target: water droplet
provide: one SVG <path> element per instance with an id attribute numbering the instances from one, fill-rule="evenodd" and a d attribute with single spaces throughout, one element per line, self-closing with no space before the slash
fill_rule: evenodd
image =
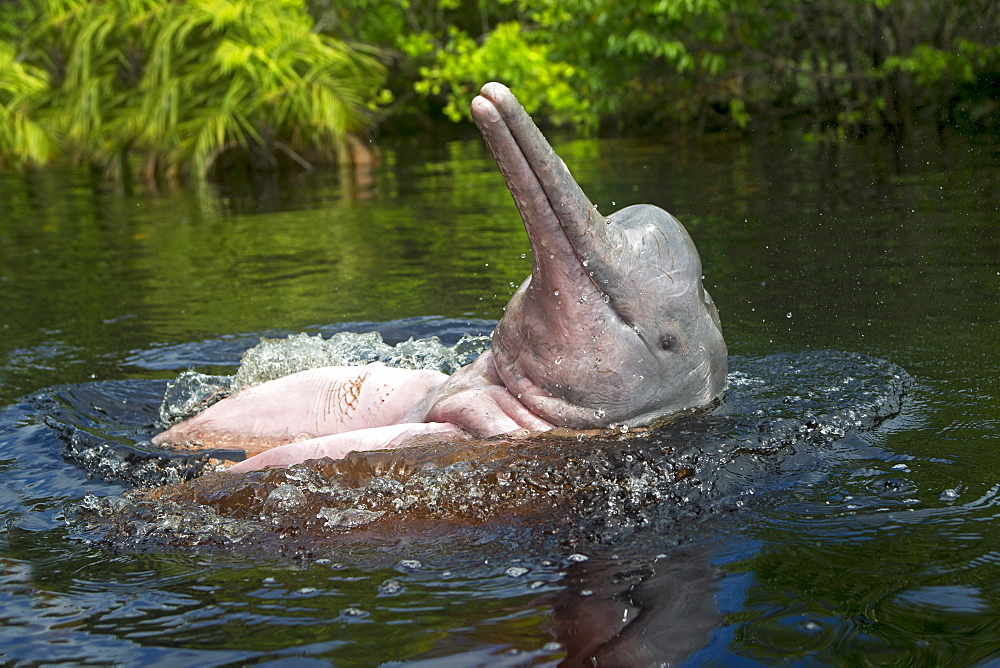
<path id="1" fill-rule="evenodd" d="M 526 257 L 526 253 L 523 253 L 519 256 L 523 259 L 527 258 Z"/>
<path id="2" fill-rule="evenodd" d="M 619 429 L 622 434 L 626 434 L 629 430 L 629 429 L 628 425 L 626 425 L 622 424 Z"/>
<path id="3" fill-rule="evenodd" d="M 578 563 L 587 561 L 589 558 L 587 555 L 579 553 L 573 553 L 567 557 L 567 560 L 571 562 Z"/>
<path id="4" fill-rule="evenodd" d="M 599 409 L 595 410 L 594 414 L 597 419 L 602 419 L 606 416 L 606 412 L 602 409 Z"/>
<path id="5" fill-rule="evenodd" d="M 383 582 L 378 589 L 380 594 L 390 596 L 398 594 L 404 590 L 404 586 L 399 581 L 390 579 Z"/>
<path id="6" fill-rule="evenodd" d="M 405 559 L 400 561 L 397 565 L 397 570 L 412 571 L 420 570 L 422 568 L 422 564 L 419 560 L 411 559 Z"/>
<path id="7" fill-rule="evenodd" d="M 792 314 L 793 313 L 790 312 L 786 313 L 786 318 L 792 318 Z"/>
<path id="8" fill-rule="evenodd" d="M 602 298 L 604 303 L 608 303 L 610 302 L 610 298 L 609 295 L 605 294 L 604 294 Z"/>
<path id="9" fill-rule="evenodd" d="M 362 618 L 367 617 L 369 613 L 359 608 L 350 607 L 342 610 L 340 614 L 343 616 L 349 617 Z"/>
<path id="10" fill-rule="evenodd" d="M 559 290 L 555 290 L 553 294 L 555 295 L 553 296 L 558 296 L 560 295 L 560 291 Z"/>
<path id="11" fill-rule="evenodd" d="M 562 362 L 562 358 L 560 357 L 553 362 L 557 365 L 560 365 Z"/>
<path id="12" fill-rule="evenodd" d="M 582 304 L 586 302 L 587 301 L 587 297 L 586 295 L 582 295 L 579 299 L 577 303 Z"/>
<path id="13" fill-rule="evenodd" d="M 584 267 L 588 267 L 589 265 L 589 260 L 583 260 L 582 262 L 582 266 Z"/>

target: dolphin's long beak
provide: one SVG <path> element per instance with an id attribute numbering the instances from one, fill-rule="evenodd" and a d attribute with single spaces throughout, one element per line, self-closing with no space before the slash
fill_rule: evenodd
<path id="1" fill-rule="evenodd" d="M 531 277 L 515 292 L 493 334 L 492 351 L 495 369 L 505 387 L 535 414 L 552 423 L 571 427 L 604 426 L 615 421 L 638 424 L 696 405 L 704 405 L 720 393 L 725 381 L 725 349 L 711 303 L 701 284 L 701 267 L 697 251 L 683 227 L 670 214 L 652 205 L 633 205 L 607 217 L 601 216 L 512 93 L 501 84 L 489 82 L 471 104 L 472 114 L 491 150 L 522 217 L 535 256 Z"/>
<path id="2" fill-rule="evenodd" d="M 472 114 L 496 160 L 523 219 L 535 256 L 535 274 L 549 274 L 561 267 L 565 270 L 579 272 L 580 262 L 588 259 L 589 251 L 606 233 L 605 217 L 599 214 L 567 168 L 507 86 L 495 82 L 486 84 L 471 105 Z M 549 280 L 557 284 L 563 282 L 558 276 L 548 276 Z M 544 262 L 546 255 L 554 262 Z"/>

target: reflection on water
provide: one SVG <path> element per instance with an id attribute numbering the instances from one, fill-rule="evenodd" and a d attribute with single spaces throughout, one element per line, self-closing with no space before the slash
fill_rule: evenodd
<path id="1" fill-rule="evenodd" d="M 480 508 L 447 514 L 405 505 L 403 462 L 358 457 L 354 464 L 390 473 L 326 472 L 371 507 L 334 503 L 318 540 L 285 521 L 324 493 L 268 473 L 249 478 L 247 495 L 261 493 L 253 522 L 227 514 L 206 483 L 174 483 L 154 495 L 127 491 L 121 465 L 147 481 L 167 469 L 144 449 L 165 383 L 187 369 L 228 376 L 259 336 L 379 329 L 388 343 L 437 335 L 450 346 L 465 332 L 484 334 L 530 266 L 529 248 L 508 194 L 479 140 L 386 149 L 385 163 L 359 191 L 324 173 L 197 193 L 112 192 L 76 170 L 0 177 L 0 406 L 0 518 L 0 644 L 8 661 L 224 663 L 311 656 L 346 664 L 453 657 L 463 663 L 542 663 L 592 655 L 608 661 L 773 662 L 967 664 L 1000 659 L 1000 531 L 997 527 L 997 445 L 1000 254 L 996 138 L 916 135 L 895 146 L 872 139 L 828 147 L 777 134 L 741 142 L 671 138 L 554 142 L 586 191 L 605 213 L 637 201 L 657 204 L 679 216 L 696 240 L 734 359 L 732 386 L 755 400 L 677 425 L 665 444 L 643 436 L 597 440 L 584 457 L 565 459 L 569 446 L 541 443 L 533 468 L 478 452 L 442 499 L 440 508 Z M 837 438 L 790 438 L 808 409 L 845 427 L 851 416 L 811 393 L 850 378 L 885 378 L 848 371 L 813 350 L 859 352 L 899 364 L 915 378 L 896 416 Z M 502 471 L 522 488 L 469 506 L 470 484 Z M 724 424 L 749 439 L 751 425 L 771 425 L 748 447 L 709 451 Z M 64 522 L 83 505 L 98 515 L 123 491 L 131 509 L 88 525 Z M 226 524 L 252 546 L 233 546 L 215 537 L 191 547 L 205 524 Z M 352 530 L 335 529 L 353 521 L 345 507 L 385 514 Z M 810 381 L 793 391 L 796 364 L 812 359 Z M 199 464 L 173 460 L 178 480 Z M 851 393 L 851 408 L 878 406 Z M 525 475 L 543 462 L 548 479 Z"/>

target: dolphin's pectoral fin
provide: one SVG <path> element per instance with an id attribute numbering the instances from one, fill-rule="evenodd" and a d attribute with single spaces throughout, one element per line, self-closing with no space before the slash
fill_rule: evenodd
<path id="1" fill-rule="evenodd" d="M 197 448 L 248 449 L 253 455 L 265 449 L 316 437 L 397 423 L 411 406 L 446 380 L 448 376 L 436 371 L 391 368 L 376 363 L 363 366 L 332 366 L 303 371 L 247 388 L 212 405 L 197 415 L 174 426 L 153 438 L 153 444 Z"/>
<path id="2" fill-rule="evenodd" d="M 429 438 L 441 438 L 454 439 L 469 436 L 466 431 L 454 424 L 437 422 L 405 423 L 364 429 L 318 437 L 286 444 L 267 450 L 236 464 L 226 470 L 234 472 L 245 472 L 274 467 L 282 467 L 322 458 L 341 459 L 351 452 L 390 449 L 419 444 Z"/>

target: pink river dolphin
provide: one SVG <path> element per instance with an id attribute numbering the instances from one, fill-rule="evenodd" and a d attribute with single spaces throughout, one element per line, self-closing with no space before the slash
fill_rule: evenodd
<path id="1" fill-rule="evenodd" d="M 440 439 L 528 435 L 560 427 L 579 429 L 648 425 L 679 412 L 712 404 L 725 390 L 728 355 L 715 305 L 702 284 L 702 266 L 696 248 L 682 225 L 666 211 L 651 205 L 633 205 L 605 217 L 599 213 L 510 90 L 500 83 L 487 83 L 471 104 L 472 115 L 490 148 L 521 215 L 533 250 L 533 270 L 511 299 L 492 336 L 491 349 L 450 376 L 434 371 L 397 369 L 378 364 L 310 369 L 243 390 L 153 438 L 155 444 L 245 450 L 248 458 L 227 470 L 236 472 L 286 466 L 321 457 L 341 458 L 350 452 L 402 447 Z"/>

